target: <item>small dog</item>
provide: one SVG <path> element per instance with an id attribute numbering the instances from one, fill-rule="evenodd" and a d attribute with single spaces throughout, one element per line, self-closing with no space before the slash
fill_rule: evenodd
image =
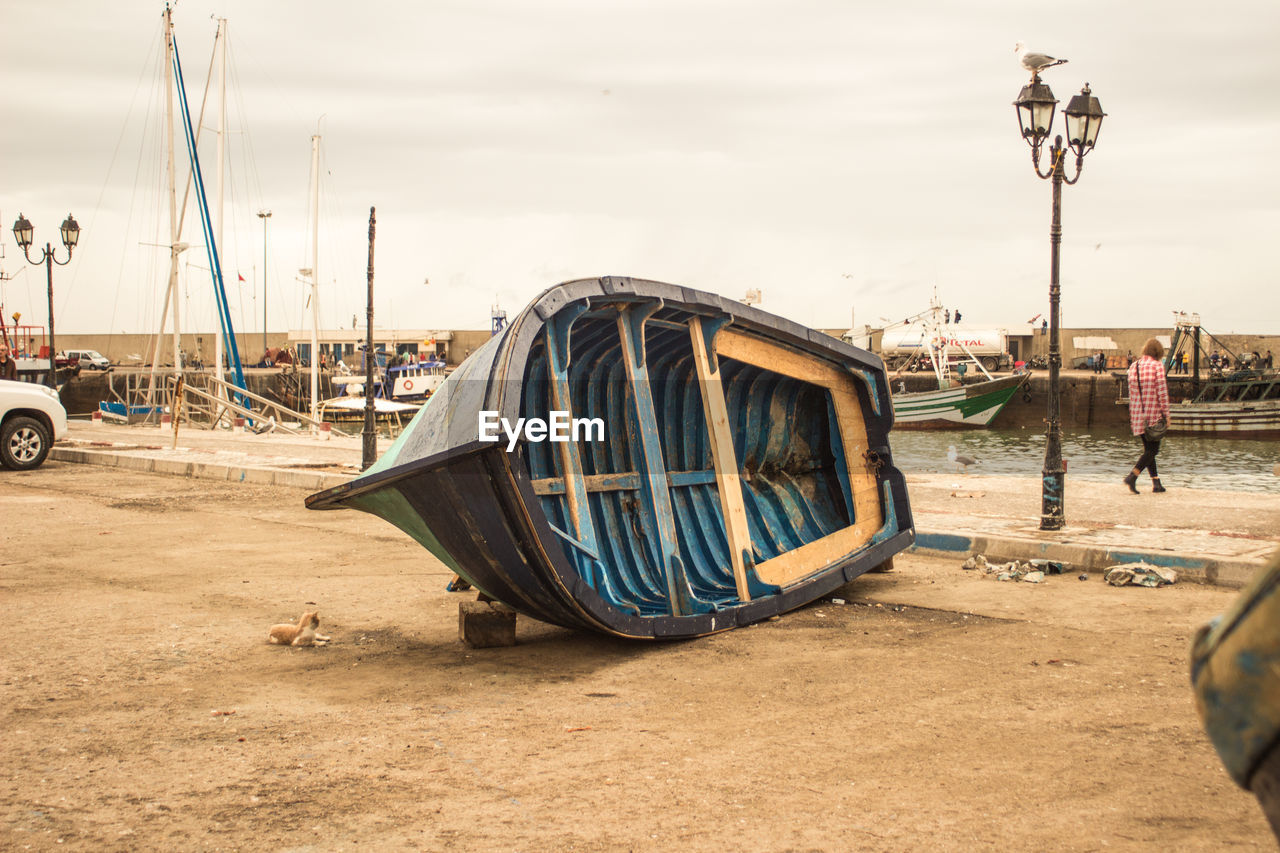
<path id="1" fill-rule="evenodd" d="M 268 642 L 272 644 L 299 646 L 310 646 L 327 643 L 332 638 L 318 633 L 319 620 L 317 612 L 305 612 L 296 625 L 292 624 L 278 624 L 271 627 L 269 633 Z"/>

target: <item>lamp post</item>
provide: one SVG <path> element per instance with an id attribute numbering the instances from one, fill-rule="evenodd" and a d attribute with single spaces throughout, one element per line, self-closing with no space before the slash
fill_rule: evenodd
<path id="1" fill-rule="evenodd" d="M 34 260 L 30 257 L 29 249 L 33 241 L 33 224 L 20 213 L 18 220 L 14 222 L 13 231 L 17 243 L 21 247 L 28 262 L 37 265 L 43 262 L 47 268 L 48 316 L 49 326 L 49 353 L 50 369 L 48 383 L 50 387 L 56 387 L 56 365 L 55 356 L 53 287 L 52 264 L 65 265 L 70 261 L 74 248 L 78 242 L 80 228 L 70 213 L 60 226 L 62 241 L 67 250 L 67 258 L 64 262 L 56 260 L 51 244 L 46 243 L 41 259 Z"/>
<path id="2" fill-rule="evenodd" d="M 267 221 L 272 215 L 272 211 L 268 209 L 258 211 L 257 216 L 263 221 L 264 233 L 264 267 L 263 271 L 264 285 L 263 326 L 263 335 L 264 361 L 266 357 L 267 345 Z"/>
<path id="3" fill-rule="evenodd" d="M 1033 74 L 1031 82 L 1022 88 L 1015 105 L 1022 135 L 1031 148 L 1033 167 L 1038 177 L 1052 181 L 1051 260 L 1049 296 L 1050 300 L 1049 387 L 1046 452 L 1043 470 L 1041 530 L 1059 530 L 1065 526 L 1064 497 L 1065 471 L 1061 455 L 1059 310 L 1060 294 L 1061 198 L 1063 183 L 1073 185 L 1079 180 L 1085 155 L 1094 148 L 1104 115 L 1097 98 L 1092 97 L 1088 84 L 1069 102 L 1064 114 L 1069 149 L 1075 154 L 1074 176 L 1068 179 L 1065 175 L 1063 137 L 1059 134 L 1051 148 L 1048 171 L 1040 171 L 1041 145 L 1049 134 L 1057 101 L 1048 86 L 1040 82 L 1038 74 Z"/>

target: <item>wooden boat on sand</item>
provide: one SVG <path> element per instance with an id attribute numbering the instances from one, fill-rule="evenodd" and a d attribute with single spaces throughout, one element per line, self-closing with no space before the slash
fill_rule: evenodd
<path id="1" fill-rule="evenodd" d="M 869 353 L 765 312 L 709 293 L 651 281 L 612 277 L 569 282 L 547 290 L 449 376 L 383 458 L 359 478 L 306 499 L 312 509 L 351 507 L 378 515 L 401 528 L 472 585 L 529 616 L 561 625 L 635 638 L 693 637 L 744 625 L 805 604 L 888 560 L 915 540 L 904 477 L 893 465 L 888 442 L 893 408 L 881 361 Z"/>

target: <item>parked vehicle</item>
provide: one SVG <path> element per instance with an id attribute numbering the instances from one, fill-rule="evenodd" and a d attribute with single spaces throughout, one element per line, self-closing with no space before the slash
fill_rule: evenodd
<path id="1" fill-rule="evenodd" d="M 894 369 L 916 357 L 932 343 L 935 350 L 946 349 L 950 361 L 957 364 L 969 360 L 971 355 L 989 371 L 1008 369 L 1013 363 L 1007 348 L 1007 338 L 1003 332 L 993 329 L 972 329 L 944 324 L 931 330 L 932 340 L 926 342 L 923 325 L 914 323 L 904 327 L 885 331 L 881 341 L 881 355 L 887 367 Z"/>
<path id="2" fill-rule="evenodd" d="M 30 470 L 43 463 L 53 442 L 65 436 L 67 429 L 67 415 L 56 392 L 44 385 L 0 379 L 0 466 L 15 470 Z"/>
<path id="3" fill-rule="evenodd" d="M 110 361 L 96 350 L 71 349 L 66 351 L 65 355 L 69 363 L 74 364 L 78 363 L 83 368 L 95 370 L 107 370 L 111 365 Z"/>

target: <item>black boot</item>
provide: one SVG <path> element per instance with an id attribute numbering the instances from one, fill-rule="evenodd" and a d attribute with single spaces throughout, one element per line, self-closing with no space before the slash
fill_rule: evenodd
<path id="1" fill-rule="evenodd" d="M 1153 484 L 1152 493 L 1162 493 L 1168 491 L 1162 485 L 1158 477 L 1153 477 L 1152 480 Z"/>
<path id="2" fill-rule="evenodd" d="M 1137 474 L 1132 472 L 1124 478 L 1124 482 L 1128 487 L 1131 493 L 1135 494 L 1139 494 L 1139 492 L 1136 488 Z"/>

